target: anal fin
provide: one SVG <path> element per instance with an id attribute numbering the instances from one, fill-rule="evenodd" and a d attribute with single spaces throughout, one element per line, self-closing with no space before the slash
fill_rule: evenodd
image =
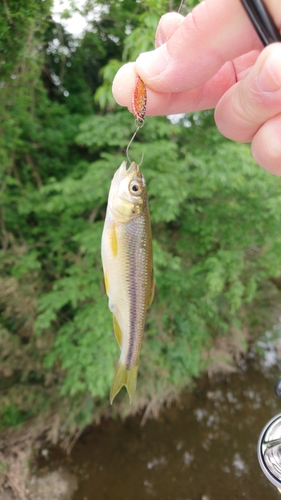
<path id="1" fill-rule="evenodd" d="M 120 348 L 121 350 L 122 348 L 122 332 L 120 328 L 117 320 L 115 315 L 113 313 L 113 325 L 115 336 L 117 340 L 118 344 Z"/>

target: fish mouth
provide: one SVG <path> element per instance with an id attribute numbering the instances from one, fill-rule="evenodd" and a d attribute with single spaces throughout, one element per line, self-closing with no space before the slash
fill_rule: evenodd
<path id="1" fill-rule="evenodd" d="M 127 162 L 125 161 L 124 160 L 117 171 L 116 170 L 117 177 L 121 179 L 125 177 L 129 174 L 135 174 L 139 173 L 139 166 L 136 162 L 132 162 L 127 169 Z"/>
<path id="2" fill-rule="evenodd" d="M 133 173 L 138 173 L 139 171 L 139 166 L 136 162 L 132 162 L 130 166 L 129 167 L 126 172 L 130 174 Z"/>

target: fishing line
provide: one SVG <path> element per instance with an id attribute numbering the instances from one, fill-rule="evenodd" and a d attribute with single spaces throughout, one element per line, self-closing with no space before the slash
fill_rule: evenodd
<path id="1" fill-rule="evenodd" d="M 126 155 L 129 163 L 132 163 L 130 159 L 129 152 L 130 147 L 135 137 L 139 130 L 144 126 L 145 122 L 146 112 L 147 94 L 146 87 L 144 83 L 137 74 L 135 85 L 132 96 L 132 109 L 135 119 L 135 125 L 136 129 L 131 138 L 127 146 L 126 151 Z M 184 3 L 184 0 L 181 0 L 177 13 L 179 13 Z M 144 155 L 143 153 L 139 167 L 143 160 Z M 167 40 L 169 38 L 167 35 Z"/>
<path id="2" fill-rule="evenodd" d="M 135 137 L 139 130 L 140 129 L 144 126 L 145 122 L 145 120 L 141 121 L 143 122 L 141 123 L 136 120 L 135 119 L 135 124 L 136 128 L 135 132 L 134 132 L 132 137 L 129 142 L 126 149 L 126 155 L 129 162 L 130 163 L 132 163 L 129 156 L 129 149 Z M 142 163 L 144 157 L 144 153 L 143 152 L 142 157 L 140 162 L 138 165 L 140 166 Z"/>
<path id="3" fill-rule="evenodd" d="M 177 13 L 180 13 L 180 11 L 183 5 L 184 1 L 185 0 L 181 0 Z"/>

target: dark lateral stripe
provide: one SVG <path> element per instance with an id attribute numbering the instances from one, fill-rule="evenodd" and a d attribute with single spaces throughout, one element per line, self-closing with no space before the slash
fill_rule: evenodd
<path id="1" fill-rule="evenodd" d="M 126 368 L 129 369 L 133 366 L 136 355 L 136 350 L 138 347 L 139 341 L 138 336 L 142 333 L 138 331 L 140 327 L 140 319 L 142 306 L 141 301 L 141 297 L 138 297 L 138 291 L 141 284 L 137 282 L 140 278 L 140 267 L 142 267 L 145 262 L 137 262 L 136 256 L 138 253 L 136 246 L 140 245 L 142 228 L 140 223 L 142 218 L 137 217 L 131 224 L 128 233 L 128 256 L 130 264 L 129 265 L 129 291 L 130 309 L 129 313 L 130 317 L 129 340 L 129 344 L 126 363 Z"/>
<path id="2" fill-rule="evenodd" d="M 136 274 L 137 276 L 136 269 L 136 264 L 135 262 L 131 265 L 130 272 L 130 284 L 129 288 L 130 292 L 130 320 L 129 341 L 129 345 L 127 357 L 127 369 L 131 368 L 132 366 L 134 356 L 135 346 L 137 338 L 137 319 L 136 315 L 137 301 L 137 291 Z"/>
<path id="3" fill-rule="evenodd" d="M 127 369 L 131 368 L 133 363 L 137 332 L 136 310 L 137 306 L 137 269 L 139 264 L 136 261 L 136 252 L 134 251 L 134 247 L 137 241 L 133 241 L 134 239 L 134 231 L 130 231 L 129 238 L 129 257 L 130 261 L 129 272 L 129 288 L 130 310 L 130 320 L 129 341 L 129 345 L 126 363 Z"/>

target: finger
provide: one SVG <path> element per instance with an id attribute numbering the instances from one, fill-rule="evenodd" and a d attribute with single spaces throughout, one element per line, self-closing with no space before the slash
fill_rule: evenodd
<path id="1" fill-rule="evenodd" d="M 147 94 L 146 115 L 150 116 L 165 115 L 188 112 L 214 108 L 222 96 L 236 81 L 233 64 L 231 62 L 225 64 L 218 73 L 206 84 L 198 88 L 183 92 L 169 93 L 160 93 L 147 88 Z M 112 87 L 112 91 L 116 101 L 121 105 L 127 107 L 132 113 L 132 97 L 137 75 L 135 65 L 135 63 L 128 63 L 119 70 L 114 79 Z"/>
<path id="2" fill-rule="evenodd" d="M 262 45 L 244 10 L 240 0 L 205 0 L 197 5 L 190 14 L 186 16 L 181 24 L 168 41 L 153 51 L 141 54 L 136 62 L 136 71 L 148 87 L 154 90 L 162 92 L 176 92 L 198 87 L 208 80 L 228 61 L 238 57 L 242 54 L 253 49 L 262 49 Z M 278 9 L 281 11 L 281 4 Z"/>
<path id="3" fill-rule="evenodd" d="M 115 99 L 121 106 L 127 106 L 130 110 L 130 104 L 131 104 L 133 88 L 134 88 L 136 75 L 135 63 L 128 63 L 123 66 L 120 69 L 117 73 L 113 81 L 112 90 Z M 183 16 L 175 12 L 164 14 L 161 18 L 156 32 L 155 43 L 157 47 L 166 42 L 173 34 L 184 20 Z"/>
<path id="4" fill-rule="evenodd" d="M 251 149 L 253 157 L 260 166 L 271 173 L 275 175 L 281 176 L 281 144 L 280 140 L 281 134 L 281 113 L 269 120 L 260 128 L 254 137 L 252 142 Z"/>
<path id="5" fill-rule="evenodd" d="M 136 74 L 135 63 L 127 63 L 120 68 L 114 78 L 112 85 L 112 92 L 116 102 L 122 106 L 126 106 L 130 109 L 133 94 L 133 90 L 135 85 L 137 73 Z"/>
<path id="6" fill-rule="evenodd" d="M 242 77 L 249 67 L 253 65 L 256 60 L 259 53 L 258 51 L 253 51 L 240 57 L 233 62 L 228 62 L 206 83 L 198 88 L 182 92 L 168 93 L 160 93 L 147 88 L 147 115 L 164 115 L 187 112 L 198 110 L 214 108 L 224 93 Z M 127 107 L 131 111 L 132 96 L 136 78 L 136 70 L 135 63 L 130 63 L 123 66 L 116 75 L 112 87 L 114 97 L 119 104 Z"/>
<path id="7" fill-rule="evenodd" d="M 160 20 L 157 28 L 155 40 L 155 44 L 156 48 L 166 43 L 180 26 L 184 20 L 184 16 L 180 15 L 180 14 L 175 12 L 171 12 L 162 16 Z"/>
<path id="8" fill-rule="evenodd" d="M 194 89 L 182 92 L 168 93 L 159 93 L 147 89 L 147 115 L 165 115 L 190 112 L 214 108 L 222 96 L 236 81 L 232 63 L 226 63 L 217 74 L 204 85 Z"/>
<path id="9" fill-rule="evenodd" d="M 215 112 L 215 121 L 221 133 L 232 140 L 243 142 L 250 142 L 260 127 L 268 120 L 277 114 L 281 112 L 281 43 L 276 43 L 266 47 L 259 56 L 255 64 L 248 73 L 241 81 L 234 85 L 226 92 L 218 103 Z"/>

